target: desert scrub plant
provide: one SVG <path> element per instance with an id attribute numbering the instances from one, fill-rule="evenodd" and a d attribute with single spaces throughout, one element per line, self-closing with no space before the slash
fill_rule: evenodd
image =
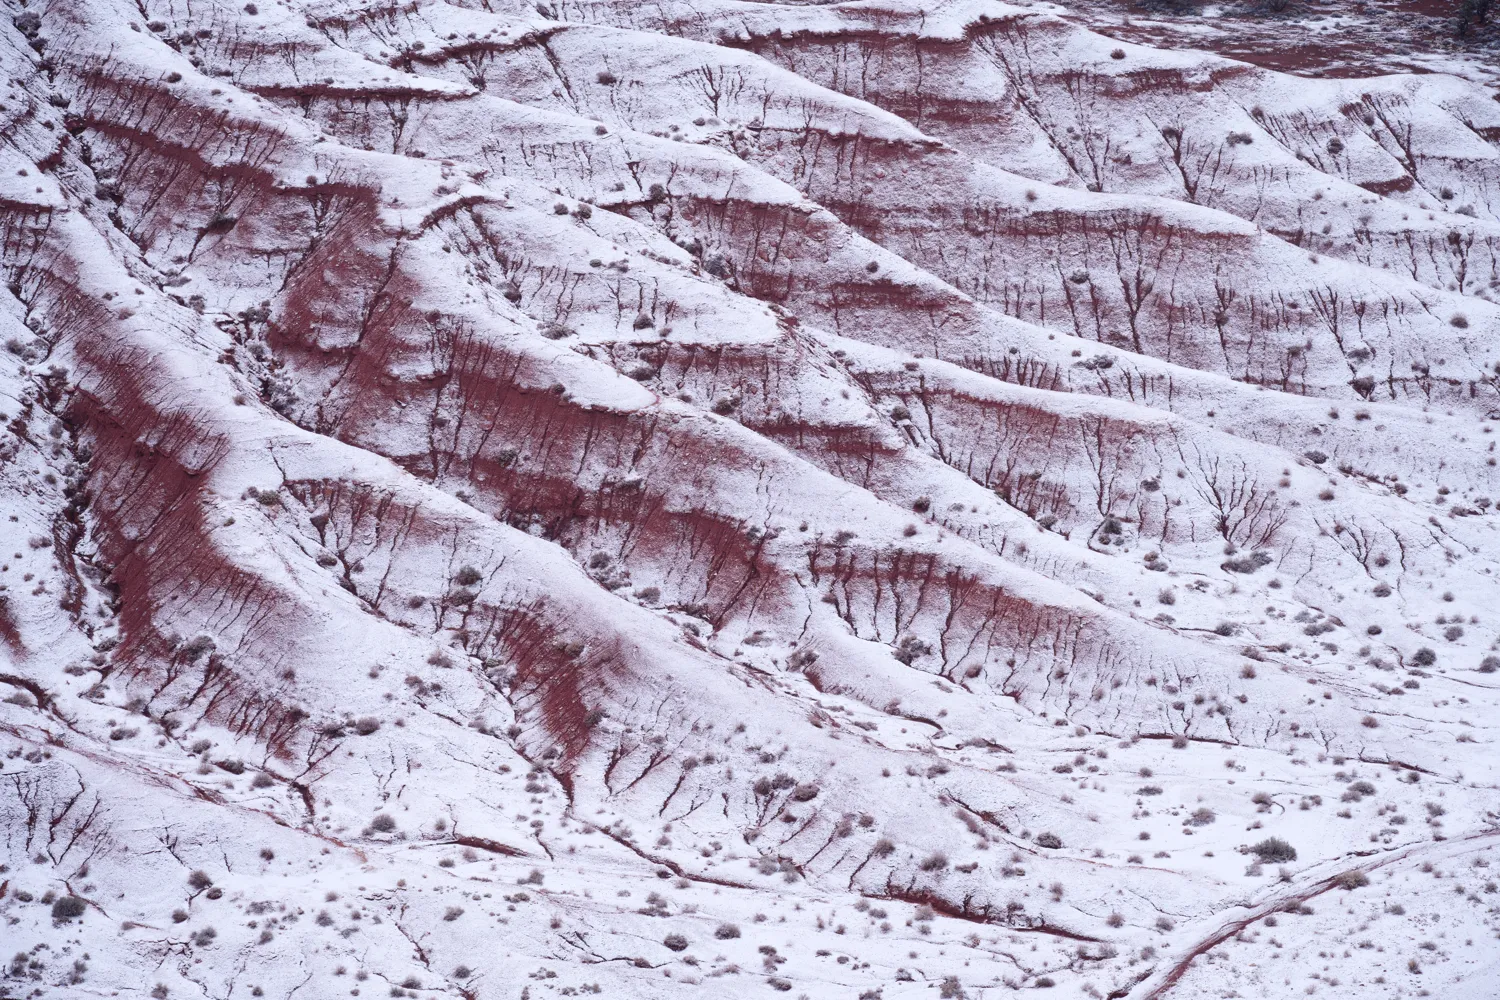
<path id="1" fill-rule="evenodd" d="M 1370 885 L 1370 880 L 1367 874 L 1359 869 L 1340 874 L 1335 880 L 1335 884 L 1341 888 L 1349 891 Z"/>
<path id="2" fill-rule="evenodd" d="M 792 801 L 799 802 L 806 802 L 811 800 L 819 795 L 819 789 L 817 785 L 812 783 L 803 783 L 794 787 L 789 796 Z"/>
<path id="3" fill-rule="evenodd" d="M 68 895 L 57 898 L 52 904 L 51 915 L 54 921 L 65 922 L 84 915 L 87 909 L 86 901 L 76 896 Z"/>
<path id="4" fill-rule="evenodd" d="M 1034 842 L 1041 847 L 1051 849 L 1060 849 L 1063 845 L 1062 841 L 1056 834 L 1049 832 L 1043 832 L 1036 837 Z"/>
<path id="5" fill-rule="evenodd" d="M 1264 863 L 1283 863 L 1295 861 L 1298 855 L 1296 849 L 1282 838 L 1272 836 L 1265 839 L 1251 846 L 1249 850 L 1256 855 Z"/>
<path id="6" fill-rule="evenodd" d="M 1252 574 L 1273 561 L 1271 556 L 1263 551 L 1255 551 L 1249 555 L 1238 558 L 1232 558 L 1221 564 L 1221 568 L 1228 572 L 1240 574 Z"/>

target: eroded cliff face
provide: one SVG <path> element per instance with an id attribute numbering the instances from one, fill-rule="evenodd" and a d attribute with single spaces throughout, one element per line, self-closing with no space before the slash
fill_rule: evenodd
<path id="1" fill-rule="evenodd" d="M 0 40 L 10 85 L 0 97 L 0 342 L 0 585 L 0 912 L 11 953 L 0 996 L 617 996 L 996 997 L 1047 986 L 1071 996 L 1494 996 L 1500 989 L 1492 857 L 1497 858 L 1495 428 L 1500 422 L 1500 103 L 1479 50 L 1444 49 L 1448 74 L 1379 76 L 1190 51 L 1183 14 L 1151 49 L 1106 11 L 988 3 L 294 2 L 37 0 L 11 5 Z M 1283 31 L 1316 31 L 1293 10 Z"/>

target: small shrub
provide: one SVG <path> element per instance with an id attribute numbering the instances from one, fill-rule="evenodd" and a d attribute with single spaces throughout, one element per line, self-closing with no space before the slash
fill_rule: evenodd
<path id="1" fill-rule="evenodd" d="M 1251 852 L 1257 855 L 1263 863 L 1285 863 L 1295 861 L 1297 857 L 1297 851 L 1286 841 L 1277 837 L 1269 837 L 1250 847 Z"/>
<path id="2" fill-rule="evenodd" d="M 1221 564 L 1221 568 L 1228 572 L 1242 574 L 1251 574 L 1263 567 L 1272 563 L 1273 559 L 1269 554 L 1262 551 L 1257 551 L 1247 556 L 1236 558 L 1232 558 Z"/>
<path id="3" fill-rule="evenodd" d="M 211 878 L 203 870 L 195 870 L 188 876 L 188 882 L 191 887 L 196 890 L 201 891 L 211 887 L 213 883 Z"/>
<path id="4" fill-rule="evenodd" d="M 387 814 L 382 813 L 375 816 L 370 825 L 371 830 L 378 833 L 389 833 L 395 831 L 397 827 L 396 821 Z"/>
<path id="5" fill-rule="evenodd" d="M 674 933 L 666 936 L 663 940 L 664 946 L 675 952 L 680 952 L 684 950 L 689 946 L 689 942 L 683 935 Z"/>
<path id="6" fill-rule="evenodd" d="M 52 905 L 51 915 L 54 920 L 61 921 L 67 921 L 83 916 L 87 909 L 87 904 L 82 898 L 72 895 L 59 897 Z"/>
<path id="7" fill-rule="evenodd" d="M 1415 665 L 1424 667 L 1433 665 L 1436 660 L 1436 654 L 1431 648 L 1425 647 L 1421 647 L 1412 655 L 1412 661 Z"/>
<path id="8" fill-rule="evenodd" d="M 715 931 L 715 938 L 721 940 L 735 939 L 741 937 L 741 932 L 737 925 L 730 923 L 721 923 Z"/>
<path id="9" fill-rule="evenodd" d="M 1366 872 L 1355 870 L 1341 874 L 1336 880 L 1336 884 L 1341 888 L 1349 891 L 1369 885 L 1370 880 Z"/>
<path id="10" fill-rule="evenodd" d="M 1041 847 L 1051 849 L 1060 849 L 1063 845 L 1062 841 L 1056 834 L 1049 832 L 1045 832 L 1040 834 L 1036 837 L 1034 842 Z"/>

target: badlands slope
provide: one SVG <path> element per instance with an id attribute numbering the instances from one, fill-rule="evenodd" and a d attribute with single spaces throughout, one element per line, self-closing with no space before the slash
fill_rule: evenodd
<path id="1" fill-rule="evenodd" d="M 10 0 L 0 35 L 0 344 L 0 997 L 613 997 L 1000 998 L 1024 990 L 1099 998 L 1500 996 L 1500 469 L 1500 95 L 1481 50 L 1444 44 L 1420 75 L 1236 61 L 1189 16 L 1158 32 L 1104 7 L 899 0 L 824 5 L 720 0 L 266 0 Z M 1310 40 L 1321 28 L 1295 10 L 1254 30 Z"/>

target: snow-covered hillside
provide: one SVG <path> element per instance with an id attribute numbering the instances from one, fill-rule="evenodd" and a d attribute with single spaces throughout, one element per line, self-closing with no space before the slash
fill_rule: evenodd
<path id="1" fill-rule="evenodd" d="M 1125 8 L 948 0 L 770 3 L 741 0 L 9 0 L 0 35 L 0 270 L 0 997 L 613 997 L 1000 998 L 1025 989 L 1099 998 L 1500 996 L 1500 434 L 1500 108 L 1490 27 L 1440 45 L 1413 12 L 1390 47 L 1331 62 L 1329 39 L 1374 31 L 1392 11 Z"/>

